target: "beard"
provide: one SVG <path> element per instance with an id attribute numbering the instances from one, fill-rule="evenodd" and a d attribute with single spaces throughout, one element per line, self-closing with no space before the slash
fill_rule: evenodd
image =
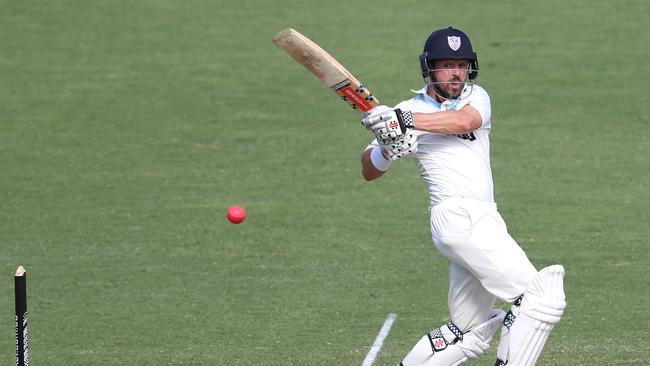
<path id="1" fill-rule="evenodd" d="M 465 84 L 459 77 L 453 77 L 449 80 L 445 81 L 434 81 L 433 86 L 436 94 L 445 99 L 458 99 L 463 91 Z"/>

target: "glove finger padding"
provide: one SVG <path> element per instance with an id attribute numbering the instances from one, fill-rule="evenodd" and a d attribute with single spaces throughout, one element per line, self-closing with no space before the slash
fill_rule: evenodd
<path id="1" fill-rule="evenodd" d="M 392 161 L 400 159 L 403 157 L 410 155 L 416 152 L 418 143 L 417 138 L 414 134 L 406 134 L 397 139 L 396 139 L 391 142 L 385 142 L 378 137 L 378 140 L 383 153 L 386 158 Z"/>
<path id="2" fill-rule="evenodd" d="M 374 132 L 380 140 L 389 140 L 398 138 L 406 133 L 407 128 L 413 128 L 413 117 L 411 111 L 403 111 L 399 109 L 391 109 L 384 106 L 374 108 L 371 114 L 364 115 L 362 119 L 362 124 L 368 129 Z"/>
<path id="3" fill-rule="evenodd" d="M 393 109 L 385 105 L 379 105 L 368 111 L 362 113 L 362 125 L 366 126 L 363 120 L 373 115 L 377 115 L 377 114 L 392 110 Z"/>

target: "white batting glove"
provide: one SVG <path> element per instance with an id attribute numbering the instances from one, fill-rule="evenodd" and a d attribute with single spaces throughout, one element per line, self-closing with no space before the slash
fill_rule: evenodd
<path id="1" fill-rule="evenodd" d="M 392 109 L 385 106 L 379 106 L 371 110 L 369 114 L 362 115 L 362 123 L 367 129 L 372 131 L 380 141 L 391 141 L 397 139 L 406 133 L 407 129 L 413 129 L 413 114 L 409 111 L 402 111 L 400 108 Z"/>
<path id="2" fill-rule="evenodd" d="M 379 145 L 381 149 L 383 154 L 388 160 L 393 161 L 400 159 L 404 157 L 412 154 L 416 152 L 418 144 L 417 137 L 411 133 L 406 133 L 408 134 L 402 135 L 395 140 L 391 142 L 384 142 L 378 138 Z"/>
<path id="3" fill-rule="evenodd" d="M 388 106 L 384 105 L 379 105 L 366 112 L 362 113 L 361 117 L 362 121 L 368 117 L 372 115 L 380 114 L 380 113 L 392 110 L 392 108 Z"/>

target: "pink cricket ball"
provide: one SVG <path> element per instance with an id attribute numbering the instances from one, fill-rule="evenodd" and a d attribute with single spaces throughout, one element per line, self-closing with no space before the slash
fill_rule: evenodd
<path id="1" fill-rule="evenodd" d="M 227 217 L 230 222 L 234 224 L 238 224 L 244 221 L 246 217 L 246 213 L 244 209 L 242 207 L 235 205 L 236 206 L 231 206 L 227 211 Z"/>

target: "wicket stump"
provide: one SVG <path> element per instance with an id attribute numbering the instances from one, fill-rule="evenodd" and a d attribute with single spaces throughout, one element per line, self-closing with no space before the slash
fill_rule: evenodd
<path id="1" fill-rule="evenodd" d="M 15 304 L 16 316 L 15 320 L 16 338 L 16 366 L 29 366 L 29 348 L 28 325 L 27 305 L 26 286 L 26 274 L 25 269 L 20 265 L 15 272 Z"/>

